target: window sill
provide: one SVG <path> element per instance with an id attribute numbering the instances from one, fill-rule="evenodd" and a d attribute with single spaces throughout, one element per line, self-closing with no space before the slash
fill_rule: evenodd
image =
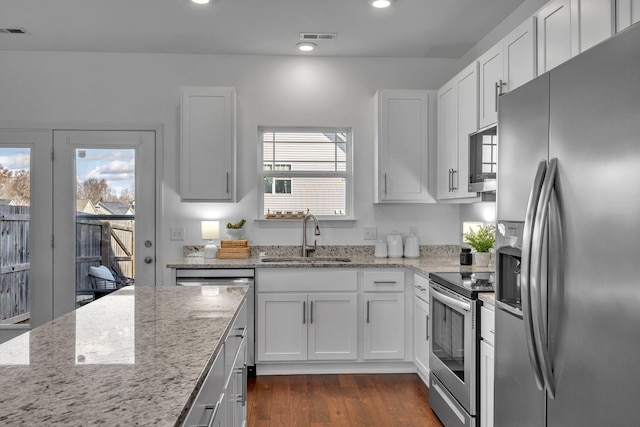
<path id="1" fill-rule="evenodd" d="M 255 219 L 254 222 L 259 228 L 301 228 L 302 219 Z M 353 228 L 358 219 L 354 218 L 341 218 L 317 217 L 320 228 Z"/>

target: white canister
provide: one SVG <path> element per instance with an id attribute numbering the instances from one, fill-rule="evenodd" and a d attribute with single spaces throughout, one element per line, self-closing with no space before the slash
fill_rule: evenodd
<path id="1" fill-rule="evenodd" d="M 375 247 L 375 251 L 374 256 L 377 258 L 387 258 L 388 255 L 387 244 L 385 241 L 381 240 L 376 242 Z"/>
<path id="2" fill-rule="evenodd" d="M 388 252 L 388 257 L 393 258 L 401 258 L 403 255 L 403 243 L 402 234 L 395 231 L 386 236 L 387 240 Z"/>
<path id="3" fill-rule="evenodd" d="M 418 237 L 414 235 L 411 235 L 406 237 L 404 245 L 404 257 L 409 258 L 417 258 L 420 256 L 419 241 Z"/>

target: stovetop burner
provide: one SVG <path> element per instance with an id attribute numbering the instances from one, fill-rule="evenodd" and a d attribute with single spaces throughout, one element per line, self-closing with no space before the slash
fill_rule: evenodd
<path id="1" fill-rule="evenodd" d="M 495 292 L 494 281 L 494 273 L 485 272 L 465 273 L 455 273 L 447 272 L 445 273 L 430 273 L 429 278 L 434 281 L 444 286 L 469 298 L 476 299 L 478 292 Z"/>

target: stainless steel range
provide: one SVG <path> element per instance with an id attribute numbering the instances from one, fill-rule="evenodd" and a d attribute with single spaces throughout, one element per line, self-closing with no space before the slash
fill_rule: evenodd
<path id="1" fill-rule="evenodd" d="M 479 311 L 478 292 L 494 292 L 493 273 L 431 273 L 429 277 L 430 281 L 430 329 L 431 342 L 429 362 L 431 370 L 430 381 L 430 405 L 446 427 L 465 426 L 476 426 L 478 411 L 478 384 L 479 348 L 478 344 L 479 324 Z"/>

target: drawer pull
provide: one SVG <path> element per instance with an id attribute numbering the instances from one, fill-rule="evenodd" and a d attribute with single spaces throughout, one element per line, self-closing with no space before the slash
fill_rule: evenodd
<path id="1" fill-rule="evenodd" d="M 489 332 L 493 334 L 495 334 L 495 330 L 494 329 L 490 329 Z"/>
<path id="2" fill-rule="evenodd" d="M 395 284 L 398 282 L 396 281 L 373 281 L 374 284 Z"/>

